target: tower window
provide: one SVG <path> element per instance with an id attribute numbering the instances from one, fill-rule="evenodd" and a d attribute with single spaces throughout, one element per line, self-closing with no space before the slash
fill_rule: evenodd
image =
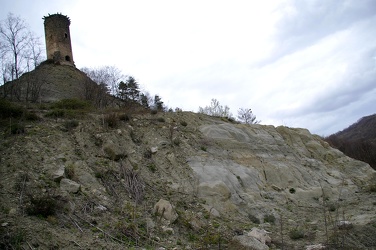
<path id="1" fill-rule="evenodd" d="M 68 61 L 70 61 L 70 57 L 69 56 L 65 56 L 65 60 Z"/>
<path id="2" fill-rule="evenodd" d="M 64 38 L 68 38 L 68 34 L 66 32 L 64 36 L 66 37 Z"/>

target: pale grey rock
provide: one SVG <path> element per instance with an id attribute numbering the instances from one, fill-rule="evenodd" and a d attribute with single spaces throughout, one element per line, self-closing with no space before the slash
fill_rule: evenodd
<path id="1" fill-rule="evenodd" d="M 160 199 L 155 205 L 153 209 L 153 214 L 155 214 L 162 217 L 172 223 L 178 218 L 178 214 L 176 213 L 175 209 L 169 201 L 162 199 Z"/>
<path id="2" fill-rule="evenodd" d="M 310 245 L 306 246 L 306 250 L 321 250 L 327 248 L 322 244 L 317 244 L 315 245 Z"/>
<path id="3" fill-rule="evenodd" d="M 164 226 L 162 226 L 162 231 L 168 234 L 174 234 L 174 229 L 170 227 Z"/>
<path id="4" fill-rule="evenodd" d="M 239 236 L 234 236 L 230 245 L 230 250 L 235 250 L 239 249 L 248 250 L 268 250 L 269 248 L 268 246 L 262 243 L 254 237 L 246 235 L 237 235 Z"/>
<path id="5" fill-rule="evenodd" d="M 81 185 L 69 179 L 63 178 L 60 182 L 60 189 L 69 193 L 77 193 L 80 189 L 80 187 Z"/>
<path id="6" fill-rule="evenodd" d="M 205 209 L 208 213 L 209 211 L 210 216 L 216 217 L 220 217 L 220 213 L 213 207 L 211 207 L 207 205 L 203 204 L 205 205 L 202 205 Z"/>
<path id="7" fill-rule="evenodd" d="M 269 236 L 267 231 L 263 229 L 256 228 L 252 228 L 251 232 L 247 233 L 249 234 L 247 235 L 255 238 L 261 242 L 261 243 L 266 244 L 270 244 L 271 242 L 271 238 Z"/>
<path id="8" fill-rule="evenodd" d="M 155 224 L 153 220 L 150 218 L 146 218 L 146 224 L 148 229 L 154 229 L 155 228 Z"/>
<path id="9" fill-rule="evenodd" d="M 338 228 L 342 229 L 346 229 L 354 227 L 353 226 L 353 225 L 350 221 L 342 220 L 338 222 Z"/>
<path id="10" fill-rule="evenodd" d="M 61 165 L 56 168 L 55 169 L 52 173 L 51 176 L 52 174 L 52 179 L 56 182 L 62 181 L 60 180 L 64 178 L 65 168 L 65 166 L 63 165 Z"/>
<path id="11" fill-rule="evenodd" d="M 151 147 L 150 150 L 152 154 L 154 154 L 158 152 L 158 147 Z"/>
<path id="12" fill-rule="evenodd" d="M 126 157 L 127 155 L 125 150 L 119 145 L 115 144 L 112 140 L 109 140 L 105 142 L 103 146 L 103 150 L 109 159 L 117 161 Z"/>

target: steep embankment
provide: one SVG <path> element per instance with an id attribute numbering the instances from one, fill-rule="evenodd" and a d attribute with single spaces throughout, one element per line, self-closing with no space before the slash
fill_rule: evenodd
<path id="1" fill-rule="evenodd" d="M 376 246 L 375 231 L 375 192 L 370 192 L 375 180 L 375 172 L 367 164 L 349 158 L 306 130 L 269 126 L 233 124 L 221 119 L 190 113 L 182 112 L 135 115 L 117 113 L 117 127 L 111 128 L 107 125 L 108 116 L 98 113 L 88 114 L 80 119 L 77 128 L 70 119 L 46 119 L 27 125 L 25 135 L 7 136 L 1 143 L 1 216 L 2 246 L 19 237 L 20 245 L 38 248 L 93 248 L 120 249 L 133 246 L 165 247 L 169 249 L 230 248 L 249 238 L 246 234 L 254 227 L 267 229 L 272 240 L 269 246 L 301 249 L 309 244 L 328 243 L 362 248 Z M 259 249 L 267 249 L 266 245 L 260 243 Z"/>
<path id="2" fill-rule="evenodd" d="M 94 88 L 97 84 L 95 83 L 82 72 L 73 66 L 63 65 L 56 65 L 47 60 L 32 71 L 24 74 L 18 79 L 0 86 L 0 97 L 15 101 L 44 102 L 51 102 L 68 98 L 87 98 L 88 92 Z"/>

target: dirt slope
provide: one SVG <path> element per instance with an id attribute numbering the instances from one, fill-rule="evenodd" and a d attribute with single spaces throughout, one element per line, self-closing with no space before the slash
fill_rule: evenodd
<path id="1" fill-rule="evenodd" d="M 11 136 L 3 134 L 0 146 L 1 157 L 0 162 L 0 215 L 1 231 L 0 244 L 2 248 L 21 247 L 28 249 L 156 249 L 228 249 L 234 245 L 233 237 L 240 234 L 246 235 L 254 227 L 266 229 L 272 239 L 269 248 L 301 249 L 310 244 L 328 243 L 332 246 L 344 246 L 361 249 L 376 247 L 376 233 L 375 214 L 376 198 L 374 190 L 375 171 L 366 164 L 347 157 L 304 129 L 293 129 L 282 127 L 234 124 L 222 119 L 187 112 L 151 114 L 147 112 L 137 114 L 118 109 L 114 116 L 117 124 L 108 125 L 109 112 L 90 112 L 75 118 L 48 118 L 43 115 L 48 111 L 35 109 L 41 120 L 27 123 L 25 133 Z M 170 214 L 167 206 L 161 215 L 155 205 L 161 199 L 170 202 L 174 209 Z M 352 226 L 337 227 L 348 221 Z"/>

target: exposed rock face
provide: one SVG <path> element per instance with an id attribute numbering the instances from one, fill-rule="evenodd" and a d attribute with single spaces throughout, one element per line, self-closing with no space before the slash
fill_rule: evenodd
<path id="1" fill-rule="evenodd" d="M 208 148 L 208 154 L 202 155 L 195 155 L 188 158 L 188 163 L 197 175 L 199 182 L 198 188 L 199 194 L 210 205 L 223 214 L 230 213 L 236 211 L 240 213 L 254 213 L 255 209 L 268 207 L 271 212 L 276 206 L 290 202 L 300 206 L 318 206 L 321 199 L 332 200 L 350 200 L 356 197 L 356 193 L 362 189 L 364 184 L 375 178 L 375 171 L 366 164 L 349 158 L 337 150 L 332 148 L 318 137 L 310 134 L 308 130 L 256 125 L 225 124 L 202 125 L 199 129 L 213 145 Z M 362 221 L 363 215 L 354 214 L 353 220 Z"/>

